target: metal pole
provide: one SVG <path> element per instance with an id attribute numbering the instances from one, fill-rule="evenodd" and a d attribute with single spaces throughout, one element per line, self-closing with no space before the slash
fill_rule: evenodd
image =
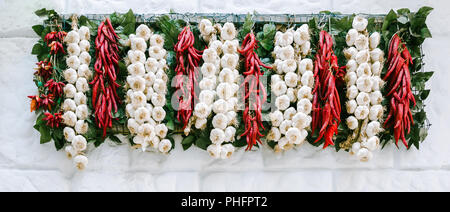
<path id="1" fill-rule="evenodd" d="M 244 23 L 247 14 L 218 13 L 184 13 L 186 14 L 178 13 L 168 13 L 164 14 L 135 14 L 137 22 L 141 23 L 145 22 L 152 23 L 156 21 L 155 17 L 166 15 L 172 19 L 184 19 L 181 17 L 189 17 L 189 21 L 193 23 L 198 23 L 202 19 L 206 18 L 211 19 L 219 23 L 229 22 L 240 23 Z M 298 24 L 305 23 L 314 18 L 323 18 L 323 16 L 329 16 L 325 14 L 252 14 L 256 23 L 276 23 L 283 24 L 287 23 Z M 382 23 L 384 19 L 385 15 L 383 14 L 358 14 L 365 17 L 370 18 L 375 18 L 375 23 Z M 105 17 L 110 15 L 108 14 L 85 14 L 86 17 L 91 20 L 101 20 Z M 353 14 L 332 14 L 333 17 L 340 18 L 351 16 Z M 64 14 L 60 16 L 65 20 L 70 18 L 73 14 Z"/>

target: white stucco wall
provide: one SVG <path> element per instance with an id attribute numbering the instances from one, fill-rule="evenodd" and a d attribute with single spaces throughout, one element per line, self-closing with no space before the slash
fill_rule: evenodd
<path id="1" fill-rule="evenodd" d="M 450 1 L 442 0 L 397 0 L 275 0 L 269 1 L 245 0 L 194 0 L 190 1 L 174 0 L 127 1 L 111 0 L 0 0 L 0 191 L 186 191 L 450 191 L 450 139 L 447 133 L 450 129 L 449 95 L 450 89 L 450 73 L 447 66 L 450 53 L 450 11 Z M 213 160 L 204 151 L 194 148 L 184 152 L 179 144 L 170 157 L 131 150 L 128 145 L 114 146 L 107 143 L 89 152 L 89 168 L 82 172 L 75 171 L 63 152 L 56 152 L 52 143 L 39 145 L 39 133 L 32 128 L 35 118 L 34 113 L 30 113 L 28 95 L 35 94 L 36 89 L 32 81 L 35 58 L 29 53 L 37 38 L 30 27 L 40 22 L 33 12 L 41 7 L 54 8 L 60 13 L 109 13 L 115 11 L 123 12 L 131 8 L 137 13 L 166 13 L 171 8 L 178 12 L 203 12 L 246 13 L 255 10 L 261 13 L 314 13 L 323 10 L 339 11 L 345 13 L 361 12 L 368 13 L 387 13 L 389 9 L 407 7 L 415 11 L 425 4 L 435 8 L 427 22 L 434 37 L 424 43 L 426 69 L 436 71 L 428 86 L 432 89 L 426 109 L 432 125 L 427 139 L 421 146 L 421 150 L 406 151 L 403 147 L 398 151 L 392 144 L 381 152 L 376 153 L 374 159 L 368 163 L 361 163 L 351 158 L 344 152 L 336 153 L 330 148 L 323 150 L 307 144 L 297 151 L 291 151 L 283 155 L 276 155 L 266 149 L 244 153 L 241 149 L 229 161 Z"/>

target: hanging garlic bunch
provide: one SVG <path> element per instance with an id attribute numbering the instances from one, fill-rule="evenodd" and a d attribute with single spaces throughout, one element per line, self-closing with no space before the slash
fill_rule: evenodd
<path id="1" fill-rule="evenodd" d="M 236 31 L 232 23 L 225 23 L 223 27 L 216 25 L 216 27 L 224 30 L 220 36 L 220 40 L 213 39 L 209 39 L 209 48 L 204 51 L 203 56 L 204 63 L 201 68 L 201 72 L 203 77 L 199 84 L 201 91 L 199 97 L 199 103 L 195 106 L 194 113 L 196 119 L 195 128 L 202 129 L 206 128 L 207 119 L 212 112 L 214 112 L 212 122 L 214 129 L 211 130 L 210 137 L 212 144 L 207 147 L 207 151 L 212 157 L 225 159 L 231 157 L 234 151 L 234 146 L 230 143 L 234 141 L 236 131 L 235 127 L 237 124 L 237 91 L 239 87 L 236 82 L 239 78 L 239 73 L 236 69 L 239 63 L 239 55 L 237 54 L 238 40 L 235 39 Z M 201 23 L 209 22 L 205 18 Z M 218 98 L 215 100 L 216 94 Z"/>
<path id="2" fill-rule="evenodd" d="M 295 145 L 299 146 L 304 143 L 308 134 L 307 130 L 310 126 L 312 119 L 310 115 L 312 108 L 312 88 L 314 84 L 313 63 L 311 59 L 305 58 L 301 58 L 309 54 L 310 50 L 310 35 L 308 25 L 304 24 L 295 31 L 289 28 L 285 33 L 278 31 L 275 36 L 275 46 L 273 54 L 275 59 L 274 67 L 277 74 L 272 75 L 271 80 L 271 84 L 272 96 L 275 97 L 275 104 L 276 110 L 270 114 L 270 119 L 272 123 L 272 127 L 267 136 L 268 140 L 278 142 L 275 146 L 275 151 L 289 150 Z"/>
<path id="3" fill-rule="evenodd" d="M 146 25 L 142 24 L 136 30 L 136 35 L 130 35 L 128 43 L 131 49 L 128 53 L 127 58 L 129 64 L 127 68 L 129 76 L 127 77 L 126 112 L 128 118 L 128 129 L 133 136 L 133 142 L 145 152 L 149 146 L 154 150 L 164 153 L 168 153 L 172 148 L 172 144 L 166 137 L 168 130 L 165 124 L 161 123 L 165 119 L 166 113 L 163 108 L 166 103 L 167 83 L 168 77 L 165 71 L 167 68 L 165 57 L 167 51 L 163 48 L 164 42 L 162 35 L 154 34 Z M 146 59 L 145 51 L 147 50 L 147 42 L 150 44 L 148 50 L 149 58 Z"/>
<path id="4" fill-rule="evenodd" d="M 383 116 L 383 108 L 381 104 L 383 97 L 380 88 L 383 86 L 384 82 L 380 77 L 384 60 L 384 54 L 382 50 L 376 47 L 380 44 L 380 34 L 376 31 L 369 36 L 366 28 L 368 23 L 367 19 L 360 16 L 356 16 L 353 21 L 353 28 L 348 31 L 346 38 L 346 43 L 350 47 L 343 51 L 348 61 L 346 66 L 347 70 L 345 78 L 347 89 L 347 98 L 346 107 L 347 113 L 351 115 L 346 119 L 346 123 L 349 129 L 354 130 L 342 147 L 350 149 L 351 154 L 356 154 L 359 160 L 364 161 L 368 161 L 372 156 L 372 152 L 379 148 L 380 139 L 376 136 L 382 129 L 380 122 Z"/>
<path id="5" fill-rule="evenodd" d="M 215 96 L 215 91 L 217 79 L 217 74 L 220 69 L 220 57 L 222 45 L 222 42 L 218 40 L 211 41 L 210 39 L 205 39 L 206 42 L 208 42 L 208 48 L 203 51 L 202 58 L 204 62 L 202 66 L 200 71 L 202 75 L 201 79 L 199 83 L 200 91 L 199 98 L 199 102 L 195 105 L 193 115 L 184 131 L 185 135 L 189 134 L 191 125 L 194 124 L 195 128 L 202 130 L 206 128 L 207 123 L 207 119 L 210 115 L 212 111 L 212 106 L 214 102 Z M 212 27 L 211 22 L 207 19 L 202 19 L 199 24 L 199 28 L 202 36 L 211 36 L 211 29 L 207 30 L 204 28 Z"/>
<path id="6" fill-rule="evenodd" d="M 236 127 L 238 126 L 237 115 L 237 110 L 238 100 L 237 96 L 239 88 L 238 82 L 239 78 L 239 73 L 237 69 L 239 64 L 239 55 L 237 50 L 239 46 L 239 42 L 236 38 L 236 30 L 233 23 L 225 23 L 222 29 L 221 37 L 222 43 L 221 49 L 222 55 L 220 62 L 220 70 L 218 80 L 218 84 L 216 88 L 216 93 L 218 98 L 213 104 L 213 108 L 214 116 L 212 122 L 214 128 L 210 134 L 210 139 L 213 144 L 209 146 L 207 150 L 212 157 L 225 159 L 231 157 L 235 149 L 231 143 L 235 141 Z"/>
<path id="7" fill-rule="evenodd" d="M 64 79 L 68 82 L 64 88 L 65 99 L 62 106 L 64 113 L 62 117 L 66 127 L 62 130 L 66 141 L 70 142 L 72 144 L 65 147 L 65 151 L 68 157 L 72 159 L 76 167 L 80 170 L 85 169 L 88 164 L 88 160 L 84 152 L 87 148 L 87 141 L 84 136 L 88 130 L 88 123 L 86 120 L 89 115 L 86 93 L 90 90 L 88 82 L 92 77 L 93 74 L 89 67 L 91 60 L 91 56 L 89 55 L 90 43 L 90 31 L 88 27 L 83 26 L 78 30 L 75 22 L 71 33 L 74 39 L 66 40 L 68 56 L 66 59 L 68 69 L 64 71 Z"/>

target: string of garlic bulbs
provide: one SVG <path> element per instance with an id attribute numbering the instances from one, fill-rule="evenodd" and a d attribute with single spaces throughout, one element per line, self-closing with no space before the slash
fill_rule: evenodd
<path id="1" fill-rule="evenodd" d="M 220 47 L 221 53 L 218 83 L 215 92 L 218 98 L 213 104 L 212 107 L 214 114 L 212 122 L 214 128 L 210 133 L 210 139 L 212 144 L 207 147 L 208 153 L 214 158 L 219 158 L 226 159 L 231 157 L 235 150 L 234 146 L 231 143 L 235 141 L 236 127 L 238 126 L 237 115 L 237 108 L 238 100 L 237 96 L 239 88 L 238 82 L 239 80 L 239 72 L 237 68 L 239 64 L 239 55 L 237 50 L 240 42 L 236 39 L 236 30 L 234 24 L 227 22 L 221 29 L 220 37 L 222 45 Z"/>
<path id="2" fill-rule="evenodd" d="M 214 34 L 210 34 L 210 30 L 204 30 L 204 28 L 213 26 L 207 18 L 200 21 L 199 27 L 202 37 L 209 43 L 208 48 L 204 50 L 202 58 L 204 62 L 201 68 L 202 78 L 199 84 L 200 89 L 199 100 L 194 109 L 195 125 L 196 129 L 206 129 L 207 119 L 214 110 L 212 123 L 214 128 L 210 133 L 210 139 L 212 144 L 207 147 L 208 153 L 214 158 L 229 158 L 235 150 L 233 144 L 222 144 L 225 142 L 233 142 L 235 137 L 236 129 L 229 125 L 237 124 L 236 114 L 236 108 L 237 100 L 236 95 L 238 87 L 236 83 L 239 74 L 236 68 L 238 64 L 239 57 L 237 54 L 238 41 L 234 39 L 236 35 L 236 31 L 233 24 L 225 23 L 223 27 L 219 24 L 215 25 Z M 220 40 L 217 40 L 215 32 L 220 32 Z M 214 101 L 217 93 L 218 99 Z"/>
<path id="3" fill-rule="evenodd" d="M 275 46 L 273 54 L 275 58 L 274 67 L 277 73 L 271 76 L 271 84 L 272 96 L 275 97 L 275 104 L 276 110 L 270 113 L 270 119 L 273 125 L 266 138 L 277 143 L 274 148 L 276 152 L 285 151 L 290 149 L 296 145 L 299 146 L 305 141 L 308 134 L 307 129 L 310 125 L 312 119 L 310 115 L 312 106 L 311 102 L 312 96 L 312 88 L 314 84 L 313 64 L 311 59 L 301 59 L 310 53 L 310 37 L 309 28 L 306 24 L 299 27 L 295 32 L 292 28 L 283 33 L 278 31 L 275 36 Z M 296 103 L 296 108 L 291 105 Z"/>
<path id="4" fill-rule="evenodd" d="M 193 115 L 191 118 L 187 126 L 184 130 L 186 137 L 190 132 L 192 124 L 198 129 L 205 129 L 207 125 L 207 119 L 210 115 L 212 111 L 212 104 L 214 103 L 215 95 L 215 91 L 217 79 L 216 75 L 220 67 L 220 57 L 222 42 L 215 38 L 216 32 L 210 20 L 206 19 L 202 19 L 198 26 L 202 37 L 208 44 L 208 48 L 203 51 L 202 58 L 204 62 L 202 66 L 200 71 L 201 75 L 201 79 L 199 83 L 200 92 L 198 97 L 199 99 L 198 103 L 194 107 Z"/>
<path id="5" fill-rule="evenodd" d="M 199 85 L 200 91 L 199 98 L 199 102 L 195 105 L 194 110 L 194 117 L 189 121 L 188 126 L 183 130 L 186 136 L 189 134 L 191 125 L 194 124 L 197 129 L 206 129 L 207 119 L 211 113 L 216 93 L 215 91 L 217 84 L 217 74 L 220 70 L 220 56 L 222 53 L 222 41 L 217 39 L 216 33 L 221 30 L 222 27 L 219 23 L 213 26 L 211 21 L 207 19 L 202 19 L 198 26 L 202 39 L 208 43 L 208 48 L 203 51 L 202 58 L 204 62 L 201 68 L 200 73 L 202 73 L 201 79 Z"/>
<path id="6" fill-rule="evenodd" d="M 298 83 L 296 92 L 297 106 L 296 104 L 297 114 L 293 118 L 293 126 L 301 130 L 301 137 L 302 141 L 299 145 L 303 143 L 308 135 L 307 129 L 309 129 L 311 124 L 312 119 L 310 115 L 312 111 L 312 97 L 313 99 L 312 91 L 314 87 L 314 79 L 313 68 L 314 70 L 313 60 L 309 58 L 304 58 L 309 55 L 310 55 L 311 51 L 310 47 L 311 47 L 310 41 L 311 37 L 309 30 L 309 26 L 307 24 L 303 24 L 302 26 L 298 28 L 294 34 L 294 47 L 296 54 L 295 58 L 299 61 L 297 74 L 298 74 L 300 82 Z"/>
<path id="7" fill-rule="evenodd" d="M 347 112 L 350 116 L 346 119 L 346 123 L 349 129 L 354 131 L 344 144 L 344 148 L 350 149 L 350 154 L 355 154 L 360 161 L 368 161 L 372 156 L 372 152 L 378 149 L 380 140 L 376 135 L 382 130 L 380 122 L 383 116 L 383 108 L 381 104 L 383 97 L 380 89 L 384 83 L 380 76 L 384 59 L 384 54 L 382 50 L 376 47 L 380 44 L 380 34 L 376 31 L 369 36 L 367 29 L 368 20 L 360 16 L 356 16 L 353 21 L 352 26 L 353 28 L 348 31 L 346 38 L 346 43 L 350 47 L 343 51 L 348 61 L 346 66 L 347 72 L 345 79 L 347 87 L 347 99 L 346 106 Z"/>
<path id="8" fill-rule="evenodd" d="M 63 117 L 63 122 L 66 126 L 63 130 L 64 138 L 72 144 L 65 147 L 65 151 L 68 157 L 73 159 L 75 166 L 80 170 L 85 169 L 88 164 L 88 160 L 84 152 L 87 148 L 87 140 L 83 135 L 87 133 L 88 129 L 88 124 L 86 120 L 89 115 L 86 93 L 90 90 L 88 82 L 92 77 L 93 74 L 89 67 L 91 60 L 91 56 L 89 55 L 90 43 L 90 31 L 88 27 L 82 26 L 78 30 L 76 24 L 73 24 L 73 29 L 68 34 L 65 39 L 67 46 L 67 51 L 69 55 L 66 59 L 68 69 L 64 71 L 64 79 L 68 82 L 64 88 L 64 93 L 65 99 L 62 106 L 64 112 Z"/>
<path id="9" fill-rule="evenodd" d="M 165 57 L 167 51 L 163 48 L 164 42 L 162 36 L 153 33 L 148 26 L 141 24 L 136 30 L 136 35 L 131 34 L 127 43 L 131 48 L 128 52 L 126 60 L 128 73 L 127 82 L 127 88 L 129 88 L 126 95 L 126 114 L 128 118 L 128 129 L 133 136 L 133 142 L 144 151 L 149 150 L 147 147 L 151 146 L 151 150 L 167 153 L 172 149 L 172 143 L 166 137 L 168 129 L 162 122 L 164 120 L 166 113 L 163 107 L 166 103 L 167 83 L 168 77 L 165 71 L 167 68 Z M 146 59 L 145 51 L 147 50 L 147 41 L 150 44 L 148 49 L 149 57 L 150 58 Z"/>

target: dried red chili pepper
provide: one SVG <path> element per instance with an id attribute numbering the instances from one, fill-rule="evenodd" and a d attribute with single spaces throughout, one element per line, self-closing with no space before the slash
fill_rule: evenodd
<path id="1" fill-rule="evenodd" d="M 36 72 L 34 74 L 39 76 L 43 78 L 43 81 L 47 81 L 51 76 L 53 72 L 53 66 L 51 62 L 45 61 L 41 61 L 35 64 L 39 67 L 35 68 Z"/>
<path id="2" fill-rule="evenodd" d="M 65 84 L 62 82 L 57 82 L 52 79 L 49 79 L 44 86 L 48 88 L 49 92 L 54 96 L 56 97 L 60 97 L 61 96 L 63 92 L 63 88 Z"/>
<path id="3" fill-rule="evenodd" d="M 51 42 L 52 42 L 56 40 L 57 40 L 57 32 L 55 31 L 54 31 L 47 33 L 47 34 L 44 38 L 44 42 L 45 40 L 48 46 Z"/>
<path id="4" fill-rule="evenodd" d="M 56 54 L 60 53 L 65 54 L 64 48 L 61 42 L 55 41 L 54 41 L 50 43 L 49 46 L 51 48 L 50 50 L 50 54 L 56 55 Z"/>
<path id="5" fill-rule="evenodd" d="M 261 138 L 264 135 L 260 132 L 260 128 L 264 129 L 262 121 L 262 106 L 266 100 L 267 97 L 265 88 L 260 78 L 264 74 L 261 68 L 261 66 L 267 69 L 272 69 L 272 68 L 262 63 L 255 51 L 258 47 L 257 41 L 254 34 L 251 32 L 246 35 L 241 47 L 238 51 L 244 58 L 245 64 L 245 71 L 244 73 L 245 79 L 242 85 L 245 89 L 245 94 L 244 99 L 245 105 L 245 109 L 243 113 L 243 120 L 245 124 L 245 132 L 239 136 L 246 136 L 247 146 L 246 150 L 251 150 L 253 146 L 257 144 L 257 142 L 261 144 Z"/>
<path id="6" fill-rule="evenodd" d="M 61 30 L 61 25 L 58 25 L 57 27 L 57 31 L 53 31 L 48 33 L 47 34 L 44 38 L 44 40 L 47 44 L 49 47 L 49 44 L 55 41 L 60 42 L 60 43 L 64 41 L 64 39 L 67 34 L 67 32 Z"/>
<path id="7" fill-rule="evenodd" d="M 120 99 L 116 91 L 120 85 L 116 83 L 116 78 L 118 70 L 118 63 L 119 59 L 118 50 L 118 36 L 115 32 L 108 17 L 106 20 L 100 24 L 97 32 L 97 36 L 95 40 L 96 56 L 96 61 L 94 66 L 95 74 L 94 79 L 89 83 L 93 85 L 92 102 L 94 109 L 95 119 L 98 127 L 103 129 L 103 137 L 105 137 L 107 129 L 108 128 L 112 127 L 112 109 L 117 113 L 117 103 L 120 103 Z"/>
<path id="8" fill-rule="evenodd" d="M 178 42 L 175 44 L 174 49 L 176 53 L 177 65 L 175 70 L 176 74 L 176 89 L 181 91 L 181 95 L 178 97 L 179 101 L 179 108 L 177 114 L 177 118 L 183 125 L 184 130 L 187 126 L 195 105 L 194 104 L 195 100 L 198 98 L 195 92 L 195 88 L 197 87 L 198 83 L 197 79 L 199 74 L 196 69 L 199 65 L 200 61 L 202 57 L 202 52 L 194 48 L 194 44 L 195 40 L 194 36 L 189 26 L 186 26 L 181 32 L 178 36 Z M 188 77 L 187 85 L 184 88 L 184 80 L 183 75 Z"/>
<path id="9" fill-rule="evenodd" d="M 48 47 L 50 47 L 50 54 L 56 55 L 56 54 L 60 53 L 65 54 L 64 48 L 62 42 L 63 42 L 65 37 L 67 34 L 67 32 L 62 31 L 60 25 L 57 26 L 57 31 L 53 31 L 48 33 L 44 38 L 44 40 L 47 44 Z"/>
<path id="10" fill-rule="evenodd" d="M 42 104 L 42 100 L 39 96 L 35 95 L 36 96 L 29 96 L 27 97 L 31 99 L 30 108 L 30 112 L 32 112 L 38 109 L 39 109 Z"/>
<path id="11" fill-rule="evenodd" d="M 52 113 L 46 112 L 44 114 L 45 116 L 46 117 L 41 120 L 47 121 L 46 125 L 51 127 L 52 128 L 58 128 L 60 123 L 61 123 L 62 119 L 62 114 L 60 113 L 50 114 Z"/>
<path id="12" fill-rule="evenodd" d="M 341 120 L 340 118 L 341 108 L 340 100 L 337 88 L 337 83 L 341 81 L 345 73 L 344 67 L 339 67 L 337 58 L 332 48 L 333 46 L 333 38 L 325 31 L 321 31 L 319 38 L 319 50 L 317 51 L 314 70 L 315 84 L 313 92 L 312 130 L 313 134 L 315 130 L 320 128 L 319 134 L 314 143 L 318 143 L 323 137 L 325 141 L 323 148 L 325 148 L 330 145 L 334 145 L 333 136 L 338 134 L 338 127 Z"/>
<path id="13" fill-rule="evenodd" d="M 54 96 L 52 94 L 48 94 L 48 95 L 43 94 L 39 97 L 40 101 L 40 105 L 44 107 L 44 109 L 47 109 L 45 110 L 51 111 L 51 107 L 54 103 L 53 98 L 54 100 Z"/>
<path id="14" fill-rule="evenodd" d="M 388 58 L 387 62 L 388 66 L 388 70 L 383 78 L 383 80 L 387 81 L 388 87 L 388 91 L 387 98 L 390 98 L 389 113 L 384 123 L 384 127 L 387 128 L 394 127 L 394 136 L 395 142 L 398 148 L 398 140 L 402 139 L 403 144 L 408 148 L 408 144 L 405 137 L 405 134 L 409 134 L 411 127 L 414 123 L 410 106 L 412 101 L 414 106 L 416 105 L 415 98 L 411 89 L 411 78 L 409 69 L 409 65 L 414 63 L 413 62 L 412 58 L 405 44 L 401 40 L 399 36 L 396 33 L 391 40 L 389 46 Z"/>

